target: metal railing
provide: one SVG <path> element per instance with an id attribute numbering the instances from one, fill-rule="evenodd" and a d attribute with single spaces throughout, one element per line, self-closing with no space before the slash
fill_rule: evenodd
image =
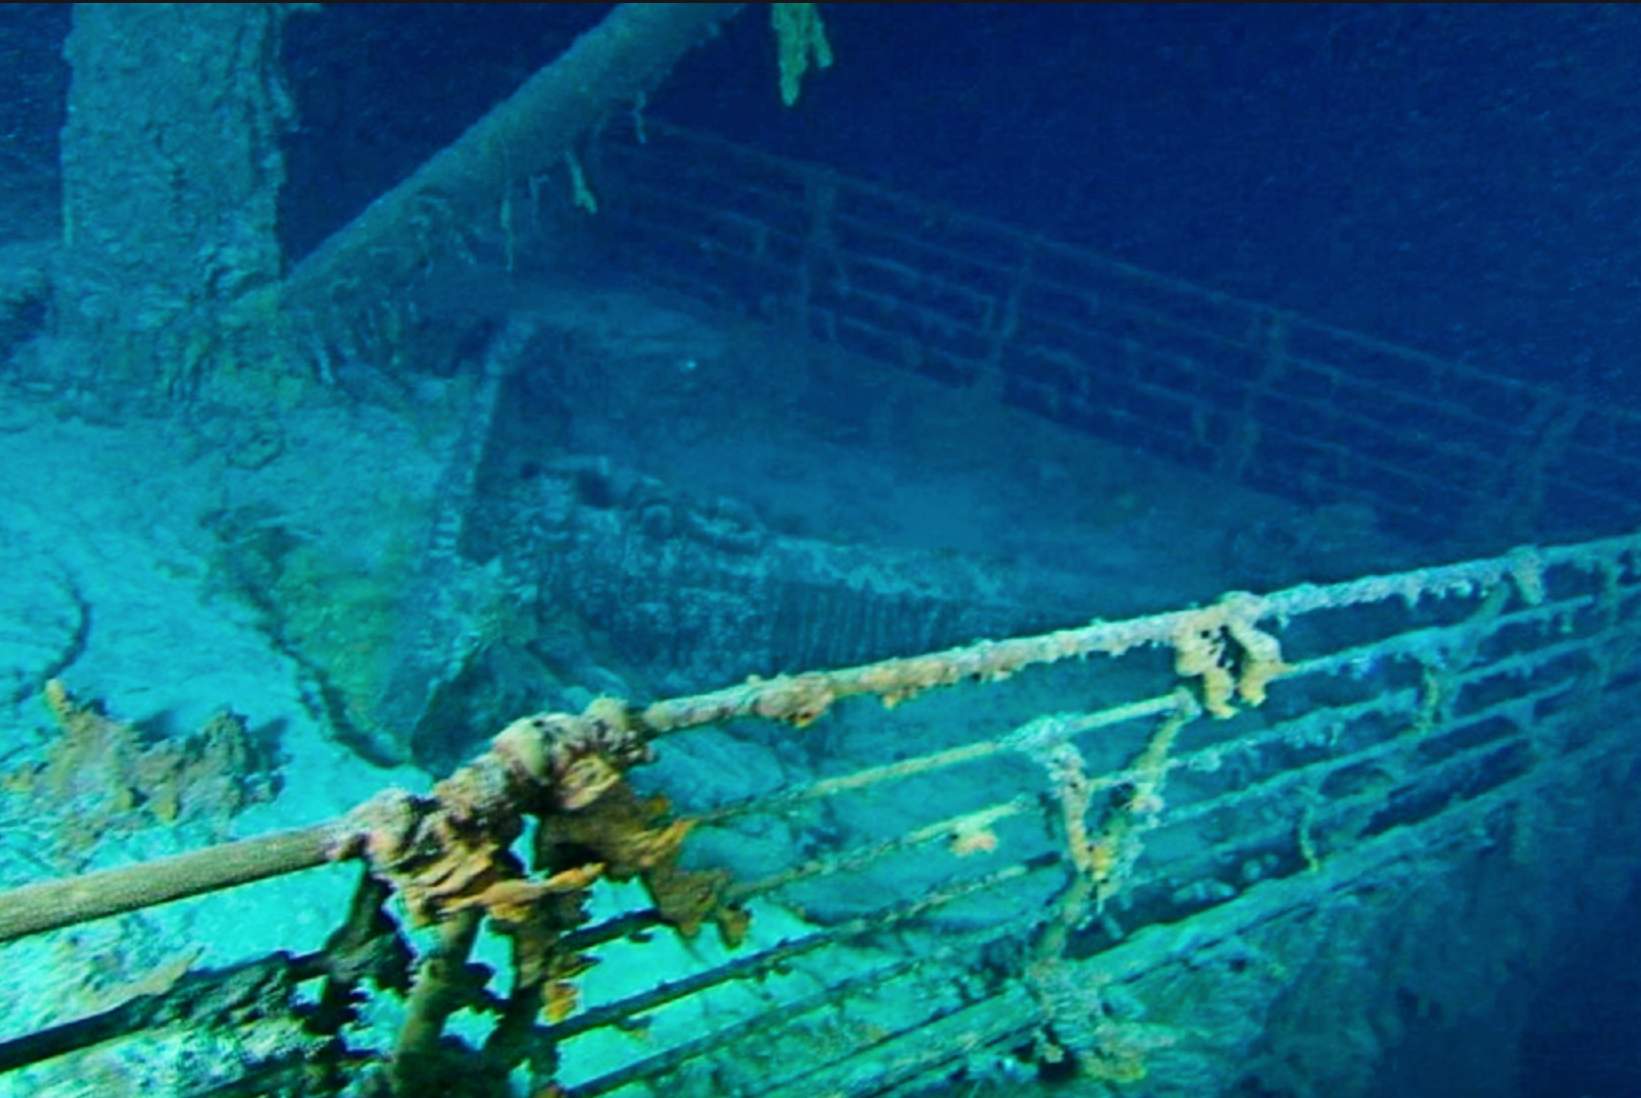
<path id="1" fill-rule="evenodd" d="M 1559 790 L 1585 790 L 1636 763 L 1631 713 L 1641 689 L 1641 537 L 1623 537 L 1267 594 L 1234 593 L 1208 606 L 757 682 L 641 706 L 603 699 L 583 714 L 527 717 L 500 734 L 490 751 L 422 797 L 392 791 L 318 828 L 0 894 L 3 940 L 327 862 L 360 858 L 371 869 L 325 950 L 191 975 L 103 1014 L 0 1044 L 0 1068 L 51 1072 L 53 1059 L 119 1037 L 179 1023 L 222 1033 L 281 1023 L 301 1035 L 244 1064 L 247 1082 L 333 1093 L 360 1072 L 379 1072 L 403 1094 L 453 1071 L 504 1077 L 524 1062 L 577 1098 L 644 1088 L 720 1094 L 911 1094 L 1012 1061 L 1029 1071 L 1075 1070 L 1113 1082 L 1178 1068 L 1193 1044 L 1188 1019 L 1138 1020 L 1113 1007 L 1160 971 L 1199 966 L 1260 926 L 1302 927 L 1319 909 L 1418 872 L 1415 866 L 1531 836 L 1531 815 Z M 673 786 L 673 809 L 634 794 L 654 740 L 671 752 L 702 753 L 763 789 L 705 801 Z M 346 1027 L 361 1000 L 404 1000 L 397 1031 L 372 1049 Z M 784 738 L 819 744 L 809 777 L 769 783 L 770 744 Z M 470 959 L 476 939 L 493 930 L 514 944 L 509 982 Z M 730 849 L 740 876 L 680 867 L 680 851 Z M 675 946 L 712 921 L 727 945 Z M 462 1007 L 484 1021 L 479 1034 L 448 1028 Z M 414 948 L 402 925 L 431 925 L 435 940 Z M 648 898 L 605 884 L 638 877 Z"/>
<path id="2" fill-rule="evenodd" d="M 815 164 L 790 160 L 653 120 L 641 128 L 609 126 L 592 162 L 601 211 L 592 229 L 616 261 L 654 282 L 737 312 L 785 323 L 827 344 L 954 385 L 972 386 L 1040 415 L 1309 503 L 1366 502 L 1397 530 L 1429 537 L 1468 533 L 1481 544 L 1548 536 L 1571 540 L 1641 523 L 1641 506 L 1630 487 L 1641 473 L 1641 410 L 1442 359 L 1218 292 L 870 184 Z"/>

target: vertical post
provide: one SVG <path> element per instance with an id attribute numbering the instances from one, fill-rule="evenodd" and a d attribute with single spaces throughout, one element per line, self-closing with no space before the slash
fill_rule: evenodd
<path id="1" fill-rule="evenodd" d="M 131 390 L 191 390 L 214 351 L 210 318 L 222 304 L 281 276 L 282 258 L 276 233 L 277 197 L 285 172 L 279 141 L 294 113 L 279 76 L 280 33 L 289 5 L 251 4 L 77 4 L 64 50 L 73 75 L 61 145 L 65 261 L 57 294 L 61 334 L 97 348 L 97 383 Z"/>

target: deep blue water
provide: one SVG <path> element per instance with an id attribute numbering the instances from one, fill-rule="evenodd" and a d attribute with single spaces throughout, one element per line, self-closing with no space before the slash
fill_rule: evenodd
<path id="1" fill-rule="evenodd" d="M 774 93 L 773 52 L 761 10 L 729 23 L 720 43 L 686 58 L 651 107 L 656 114 L 866 176 L 1212 285 L 1500 370 L 1565 378 L 1570 372 L 1612 392 L 1632 388 L 1638 278 L 1630 244 L 1641 232 L 1641 163 L 1630 136 L 1641 91 L 1641 10 L 1627 5 L 847 5 L 826 11 L 838 67 L 808 83 L 798 108 L 785 110 Z M 598 19 L 605 5 L 415 6 L 342 5 L 289 24 L 287 58 L 304 125 L 291 144 L 292 199 L 285 232 L 300 255 Z M 67 74 L 55 52 L 68 20 L 64 5 L 0 11 L 8 51 L 0 120 L 8 151 L 50 155 Z"/>
<path id="2" fill-rule="evenodd" d="M 796 109 L 784 109 L 775 96 L 768 28 L 760 10 L 729 23 L 720 43 L 687 57 L 651 108 L 656 114 L 881 181 L 1215 286 L 1490 367 L 1621 388 L 1634 380 L 1628 349 L 1641 334 L 1630 302 L 1639 284 L 1630 244 L 1641 232 L 1641 158 L 1629 137 L 1641 91 L 1641 10 L 1621 5 L 970 5 L 835 5 L 826 11 L 838 66 L 809 82 Z M 292 23 L 289 46 L 296 69 L 329 70 L 351 91 L 339 97 L 325 80 L 297 81 L 312 127 L 296 138 L 297 165 L 336 167 L 336 141 L 352 146 L 359 175 L 326 176 L 333 204 L 292 219 L 292 236 L 309 241 L 446 138 L 602 10 L 600 4 L 446 12 L 435 6 L 387 11 L 363 5 Z"/>
<path id="3" fill-rule="evenodd" d="M 690 55 L 652 101 L 653 114 L 967 209 L 1201 283 L 1488 368 L 1637 402 L 1641 272 L 1641 7 L 1569 5 L 830 5 L 824 8 L 837 65 L 810 78 L 796 108 L 779 104 L 767 21 L 755 10 L 728 24 L 721 40 Z M 291 136 L 284 230 L 290 254 L 300 257 L 605 13 L 606 4 L 542 6 L 343 6 L 290 22 L 286 60 L 303 127 Z M 1637 901 L 1620 921 L 1588 929 L 1532 1009 L 1543 1021 L 1522 1051 L 1523 1097 L 1641 1095 L 1641 978 L 1632 938 Z M 0 11 L 10 63 L 0 68 L 0 133 L 14 159 L 51 159 L 66 73 L 56 55 L 67 7 Z M 1420 1094 L 1466 1094 L 1462 1080 L 1446 1080 Z"/>

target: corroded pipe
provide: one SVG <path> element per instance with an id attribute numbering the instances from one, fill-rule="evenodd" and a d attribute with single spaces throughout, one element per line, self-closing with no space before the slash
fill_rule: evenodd
<path id="1" fill-rule="evenodd" d="M 285 831 L 125 867 L 99 871 L 70 878 L 33 883 L 0 894 L 0 942 L 189 897 L 322 865 L 332 860 L 346 828 L 338 821 L 298 830 Z"/>

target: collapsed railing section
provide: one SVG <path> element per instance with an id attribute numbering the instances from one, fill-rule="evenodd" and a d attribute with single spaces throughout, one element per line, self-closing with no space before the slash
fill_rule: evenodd
<path id="1" fill-rule="evenodd" d="M 380 1072 L 401 1093 L 440 1079 L 503 1078 L 521 1063 L 578 1098 L 642 1086 L 715 1094 L 905 1093 L 1011 1062 L 1020 1070 L 1137 1079 L 1160 1035 L 1100 1008 L 1123 984 L 1249 926 L 1303 914 L 1369 881 L 1411 844 L 1437 849 L 1496 832 L 1544 784 L 1633 761 L 1630 735 L 1596 715 L 1641 693 L 1641 538 L 1627 537 L 1262 595 L 1233 593 L 1213 605 L 824 672 L 787 675 L 642 707 L 602 698 L 581 715 L 547 714 L 514 722 L 483 755 L 423 796 L 392 790 L 326 826 L 74 880 L 36 884 L 0 896 L 0 940 L 331 861 L 358 858 L 369 867 L 346 922 L 318 956 L 269 960 L 251 981 L 262 1012 L 300 1013 L 311 1043 L 257 1070 L 323 1092 L 358 1069 Z M 811 779 L 676 810 L 630 785 L 657 738 L 714 735 L 719 767 L 753 766 L 774 722 L 805 729 L 831 737 Z M 246 974 L 183 983 L 190 1005 L 158 1003 L 0 1045 L 0 1067 L 14 1067 L 179 1017 L 243 1025 Z M 387 1057 L 364 1057 L 343 1038 L 367 983 L 405 994 L 405 1020 Z M 470 955 L 483 926 L 509 939 L 513 978 L 499 991 Z M 690 835 L 742 850 L 741 878 L 679 862 Z M 729 951 L 676 954 L 649 931 L 667 926 L 687 937 L 710 921 Z M 411 922 L 437 928 L 437 942 L 417 959 L 385 904 L 393 893 Z M 491 1020 L 482 1040 L 452 1041 L 446 1023 L 464 1008 Z M 602 882 L 641 881 L 648 900 L 622 906 Z M 296 1010 L 291 988 L 322 979 L 317 1005 Z M 595 956 L 627 983 L 586 972 Z M 1201 927 L 1191 935 L 1148 933 L 1161 925 Z M 911 708 L 899 704 L 944 687 L 959 687 Z M 1066 712 L 1067 696 L 1095 703 Z"/>
<path id="2" fill-rule="evenodd" d="M 789 160 L 653 121 L 641 128 L 610 126 L 591 177 L 601 190 L 598 222 L 619 262 L 639 268 L 648 279 L 727 308 L 783 323 L 862 356 L 958 385 L 975 385 L 1032 412 L 1310 503 L 1365 500 L 1398 529 L 1448 537 L 1459 523 L 1488 537 L 1587 536 L 1635 524 L 1641 509 L 1630 487 L 1641 472 L 1641 414 L 1350 333 L 915 199 L 809 164 Z"/>

